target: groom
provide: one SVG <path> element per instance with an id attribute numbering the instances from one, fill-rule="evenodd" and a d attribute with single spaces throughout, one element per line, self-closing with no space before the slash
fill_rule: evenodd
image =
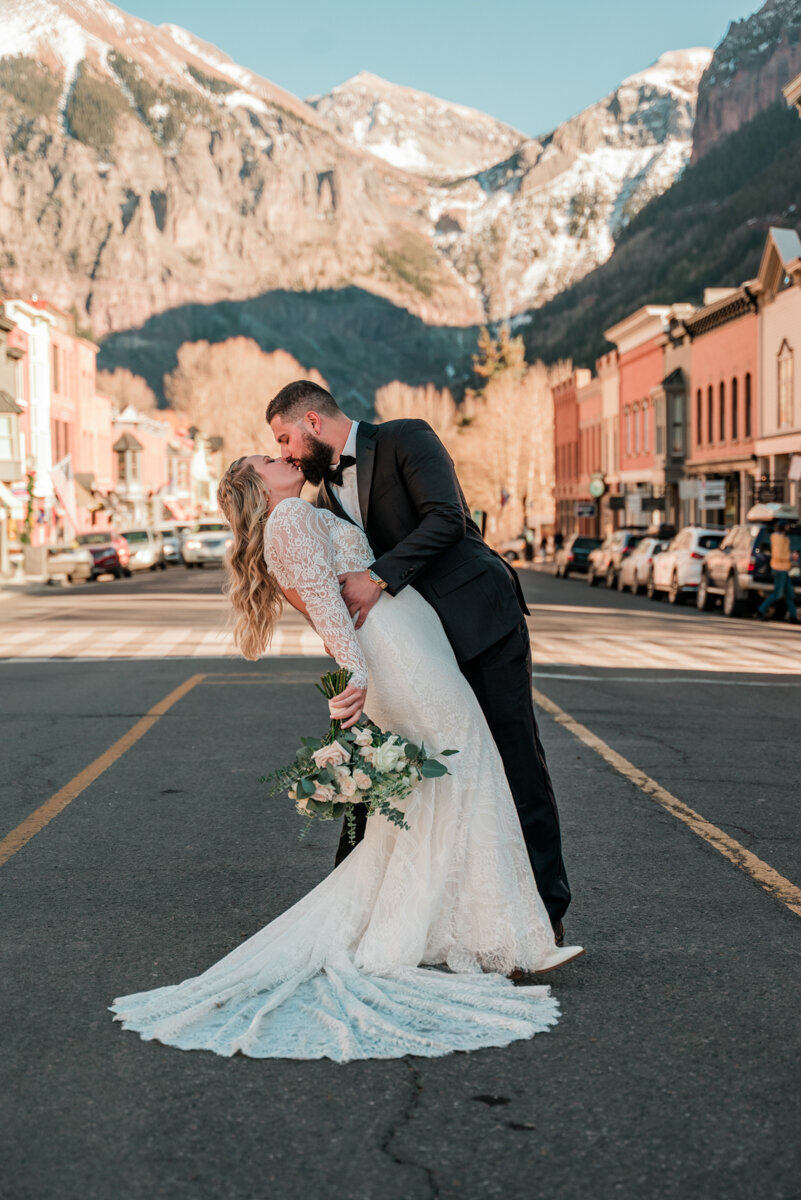
<path id="1" fill-rule="evenodd" d="M 325 389 L 309 381 L 296 381 L 281 389 L 268 405 L 266 417 L 285 459 L 301 469 L 309 482 L 320 487 L 317 504 L 364 529 L 376 558 L 369 569 L 341 576 L 343 598 L 359 629 L 384 589 L 391 597 L 412 584 L 437 612 L 462 671 L 476 695 L 503 761 L 537 884 L 560 946 L 564 937 L 562 919 L 571 897 L 563 860 L 557 807 L 533 709 L 531 648 L 525 617 L 528 612 L 516 573 L 484 541 L 471 516 L 450 457 L 434 431 L 423 420 L 403 419 L 378 425 L 351 421 Z M 336 859 L 338 864 L 351 848 L 344 829 Z M 365 694 L 353 695 L 353 712 L 361 711 Z M 363 837 L 364 815 L 357 836 Z"/>

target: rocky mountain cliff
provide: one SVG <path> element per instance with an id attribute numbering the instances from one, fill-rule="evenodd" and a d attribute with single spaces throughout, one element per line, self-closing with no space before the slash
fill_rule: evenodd
<path id="1" fill-rule="evenodd" d="M 0 17 L 0 282 L 7 291 L 39 292 L 68 308 L 74 306 L 97 335 L 142 324 L 152 314 L 186 303 L 244 299 L 281 288 L 304 291 L 354 284 L 412 310 L 427 321 L 467 323 L 482 316 L 479 296 L 430 244 L 425 186 L 421 181 L 346 145 L 310 107 L 172 26 L 157 28 L 128 16 L 103 0 L 3 0 Z"/>
<path id="2" fill-rule="evenodd" d="M 692 161 L 696 162 L 724 137 L 734 132 L 764 109 L 780 100 L 782 87 L 801 71 L 801 0 L 768 0 L 761 9 L 746 19 L 732 23 L 700 82 L 693 146 Z"/>

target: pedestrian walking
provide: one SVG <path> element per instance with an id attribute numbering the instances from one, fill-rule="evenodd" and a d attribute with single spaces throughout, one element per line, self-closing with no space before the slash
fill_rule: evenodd
<path id="1" fill-rule="evenodd" d="M 770 538 L 771 553 L 770 564 L 775 587 L 758 608 L 756 615 L 761 620 L 768 620 L 770 609 L 779 601 L 784 599 L 787 607 L 787 620 L 792 624 L 800 624 L 795 600 L 793 583 L 789 573 L 791 566 L 791 547 L 790 538 L 787 532 L 787 522 L 779 521 Z"/>

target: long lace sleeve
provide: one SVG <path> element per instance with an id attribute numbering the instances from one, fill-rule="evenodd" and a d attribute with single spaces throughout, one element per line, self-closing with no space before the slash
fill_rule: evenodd
<path id="1" fill-rule="evenodd" d="M 300 498 L 290 498 L 281 502 L 270 517 L 265 534 L 265 556 L 268 565 L 282 587 L 294 589 L 303 601 L 313 625 L 328 647 L 339 665 L 348 668 L 352 674 L 351 682 L 365 688 L 368 682 L 367 665 L 350 616 L 341 596 L 335 564 L 330 528 L 323 513 Z"/>

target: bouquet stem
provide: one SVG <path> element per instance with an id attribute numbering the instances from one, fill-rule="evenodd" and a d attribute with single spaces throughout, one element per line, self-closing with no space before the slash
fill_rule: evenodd
<path id="1" fill-rule="evenodd" d="M 329 701 L 347 689 L 351 674 L 350 670 L 346 668 L 341 668 L 337 671 L 328 673 L 322 676 L 317 688 L 323 695 Z M 333 741 L 341 730 L 342 724 L 340 720 L 332 717 L 328 735 L 325 740 L 329 743 Z"/>

